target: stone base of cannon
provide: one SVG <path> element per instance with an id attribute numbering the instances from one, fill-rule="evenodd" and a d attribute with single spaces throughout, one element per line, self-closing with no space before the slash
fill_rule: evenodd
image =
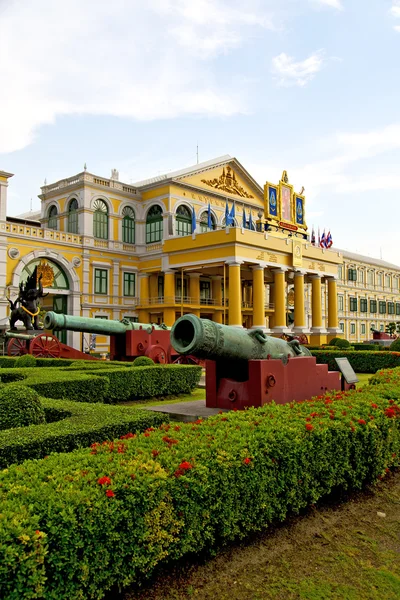
<path id="1" fill-rule="evenodd" d="M 328 366 L 324 364 L 316 364 L 316 358 L 309 356 L 289 358 L 286 365 L 279 359 L 248 360 L 247 369 L 240 368 L 236 370 L 232 368 L 232 363 L 227 364 L 219 361 L 206 360 L 206 406 L 210 408 L 231 409 L 243 409 L 247 407 L 260 407 L 273 401 L 278 404 L 282 404 L 309 399 L 313 396 L 319 396 L 330 390 L 342 390 L 341 374 L 336 371 L 328 371 Z M 344 383 L 344 389 L 350 389 L 350 385 Z M 230 376 L 235 371 L 235 380 Z"/>

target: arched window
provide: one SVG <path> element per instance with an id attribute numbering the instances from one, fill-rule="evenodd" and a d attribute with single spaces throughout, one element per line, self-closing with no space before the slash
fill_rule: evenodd
<path id="1" fill-rule="evenodd" d="M 152 243 L 157 242 L 162 240 L 163 228 L 163 222 L 162 209 L 157 205 L 153 205 L 150 209 L 147 214 L 146 225 L 146 243 Z"/>
<path id="2" fill-rule="evenodd" d="M 93 206 L 94 210 L 93 225 L 93 233 L 94 237 L 102 239 L 108 239 L 108 209 L 107 204 L 102 200 L 96 199 Z"/>
<path id="3" fill-rule="evenodd" d="M 212 228 L 208 227 L 208 212 L 206 211 L 204 212 L 203 212 L 200 218 L 200 231 L 202 232 L 206 232 L 211 231 L 216 229 L 216 223 L 214 215 L 211 213 L 210 215 Z"/>
<path id="4" fill-rule="evenodd" d="M 176 211 L 176 224 L 177 226 L 176 231 L 177 235 L 181 236 L 190 235 L 192 232 L 192 216 L 191 212 L 188 207 L 184 206 L 185 205 L 180 205 Z"/>
<path id="5" fill-rule="evenodd" d="M 56 230 L 57 228 L 57 216 L 58 214 L 57 207 L 54 205 L 50 207 L 48 215 L 48 228 Z"/>
<path id="6" fill-rule="evenodd" d="M 26 265 L 21 273 L 20 281 L 26 281 L 30 275 L 31 276 L 34 271 L 35 267 L 38 267 L 38 276 L 42 273 L 42 284 L 44 288 L 69 290 L 69 285 L 68 280 L 66 275 L 62 268 L 57 264 L 49 259 L 39 258 L 40 259 L 35 259 Z"/>
<path id="7" fill-rule="evenodd" d="M 68 226 L 67 224 L 68 229 L 67 229 L 69 233 L 72 233 L 77 234 L 78 232 L 78 215 L 77 211 L 78 207 L 78 203 L 76 199 L 72 199 L 69 204 L 68 211 Z"/>
<path id="8" fill-rule="evenodd" d="M 236 219 L 234 219 L 231 225 L 228 225 L 232 227 L 237 227 L 238 225 Z M 222 227 L 226 227 L 226 221 L 225 216 L 222 221 Z"/>
<path id="9" fill-rule="evenodd" d="M 123 217 L 122 226 L 123 242 L 129 244 L 135 244 L 135 213 L 131 207 L 125 207 L 122 212 Z"/>

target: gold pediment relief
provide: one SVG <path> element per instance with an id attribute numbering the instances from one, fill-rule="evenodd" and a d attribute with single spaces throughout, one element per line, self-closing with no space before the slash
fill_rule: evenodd
<path id="1" fill-rule="evenodd" d="M 212 188 L 234 195 L 236 195 L 245 198 L 251 198 L 255 197 L 245 190 L 239 183 L 233 170 L 230 166 L 225 166 L 227 167 L 223 167 L 222 171 L 219 176 L 212 179 L 201 179 L 201 182 Z"/>
<path id="2" fill-rule="evenodd" d="M 39 263 L 37 270 L 37 281 L 39 281 L 39 277 L 42 276 L 42 287 L 49 287 L 53 285 L 54 279 L 54 272 L 52 266 L 43 259 Z"/>

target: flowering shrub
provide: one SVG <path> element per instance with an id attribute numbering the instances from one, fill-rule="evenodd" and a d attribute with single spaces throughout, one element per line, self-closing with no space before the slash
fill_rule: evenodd
<path id="1" fill-rule="evenodd" d="M 289 512 L 297 512 L 338 487 L 357 489 L 386 475 L 390 468 L 399 466 L 400 444 L 399 370 L 395 369 L 388 380 L 350 392 L 335 392 L 304 402 L 231 412 L 186 424 L 149 427 L 142 433 L 122 435 L 122 439 L 94 443 L 90 448 L 53 456 L 41 461 L 28 461 L 0 473 L 0 598 L 102 598 L 113 585 L 123 586 L 149 575 L 160 562 L 176 560 L 183 556 L 265 527 L 274 520 L 283 520 Z"/>

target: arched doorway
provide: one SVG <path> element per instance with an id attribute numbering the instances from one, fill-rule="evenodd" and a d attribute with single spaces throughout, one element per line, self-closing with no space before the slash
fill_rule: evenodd
<path id="1" fill-rule="evenodd" d="M 39 321 L 44 318 L 44 313 L 48 311 L 53 311 L 57 313 L 67 314 L 68 310 L 68 298 L 70 291 L 68 279 L 63 269 L 55 262 L 46 258 L 39 258 L 33 260 L 26 265 L 22 271 L 20 277 L 20 282 L 25 281 L 33 272 L 36 266 L 38 275 L 42 275 L 42 283 L 44 290 L 48 295 L 40 299 L 40 307 L 41 311 Z M 65 330 L 55 333 L 62 343 L 66 343 L 67 332 Z"/>

